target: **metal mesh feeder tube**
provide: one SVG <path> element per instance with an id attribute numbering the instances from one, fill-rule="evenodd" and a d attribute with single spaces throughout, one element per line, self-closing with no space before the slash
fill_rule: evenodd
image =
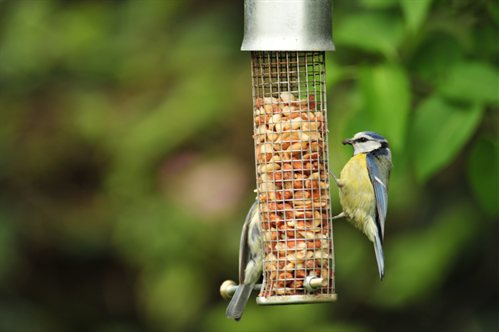
<path id="1" fill-rule="evenodd" d="M 258 304 L 279 304 L 329 302 L 336 299 L 334 287 L 334 254 L 332 238 L 333 233 L 331 219 L 329 183 L 325 68 L 325 55 L 323 51 L 252 51 L 253 111 L 257 190 L 264 247 L 263 283 L 257 300 Z"/>

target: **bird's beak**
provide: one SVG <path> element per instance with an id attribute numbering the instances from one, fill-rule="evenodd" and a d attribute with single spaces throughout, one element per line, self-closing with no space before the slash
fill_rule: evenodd
<path id="1" fill-rule="evenodd" d="M 350 145 L 354 144 L 353 143 L 353 140 L 351 139 L 345 139 L 344 141 L 343 139 L 343 143 L 342 141 L 343 145 L 351 144 Z"/>

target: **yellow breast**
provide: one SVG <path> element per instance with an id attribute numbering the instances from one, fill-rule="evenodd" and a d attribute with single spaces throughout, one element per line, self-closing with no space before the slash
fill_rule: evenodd
<path id="1" fill-rule="evenodd" d="M 367 168 L 365 154 L 359 154 L 352 157 L 343 168 L 340 174 L 340 182 L 342 186 L 340 188 L 340 202 L 343 208 L 343 212 L 347 215 L 353 224 L 364 232 L 371 239 L 374 235 L 372 228 L 375 221 L 375 200 L 373 187 L 370 180 Z"/>

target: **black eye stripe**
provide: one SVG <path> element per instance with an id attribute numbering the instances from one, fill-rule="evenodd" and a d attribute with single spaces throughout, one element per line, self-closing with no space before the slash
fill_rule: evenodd
<path id="1" fill-rule="evenodd" d="M 371 140 L 365 137 L 361 137 L 354 140 L 354 142 L 357 142 L 364 143 L 368 141 L 370 141 Z M 381 145 L 382 148 L 386 148 L 389 147 L 388 142 L 386 141 L 378 141 Z"/>

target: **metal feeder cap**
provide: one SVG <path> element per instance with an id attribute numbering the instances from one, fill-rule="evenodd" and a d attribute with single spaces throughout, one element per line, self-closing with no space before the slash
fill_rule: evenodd
<path id="1" fill-rule="evenodd" d="M 334 50 L 331 31 L 332 29 L 331 0 L 244 0 L 244 37 L 241 50 L 246 51 L 325 51 Z"/>

